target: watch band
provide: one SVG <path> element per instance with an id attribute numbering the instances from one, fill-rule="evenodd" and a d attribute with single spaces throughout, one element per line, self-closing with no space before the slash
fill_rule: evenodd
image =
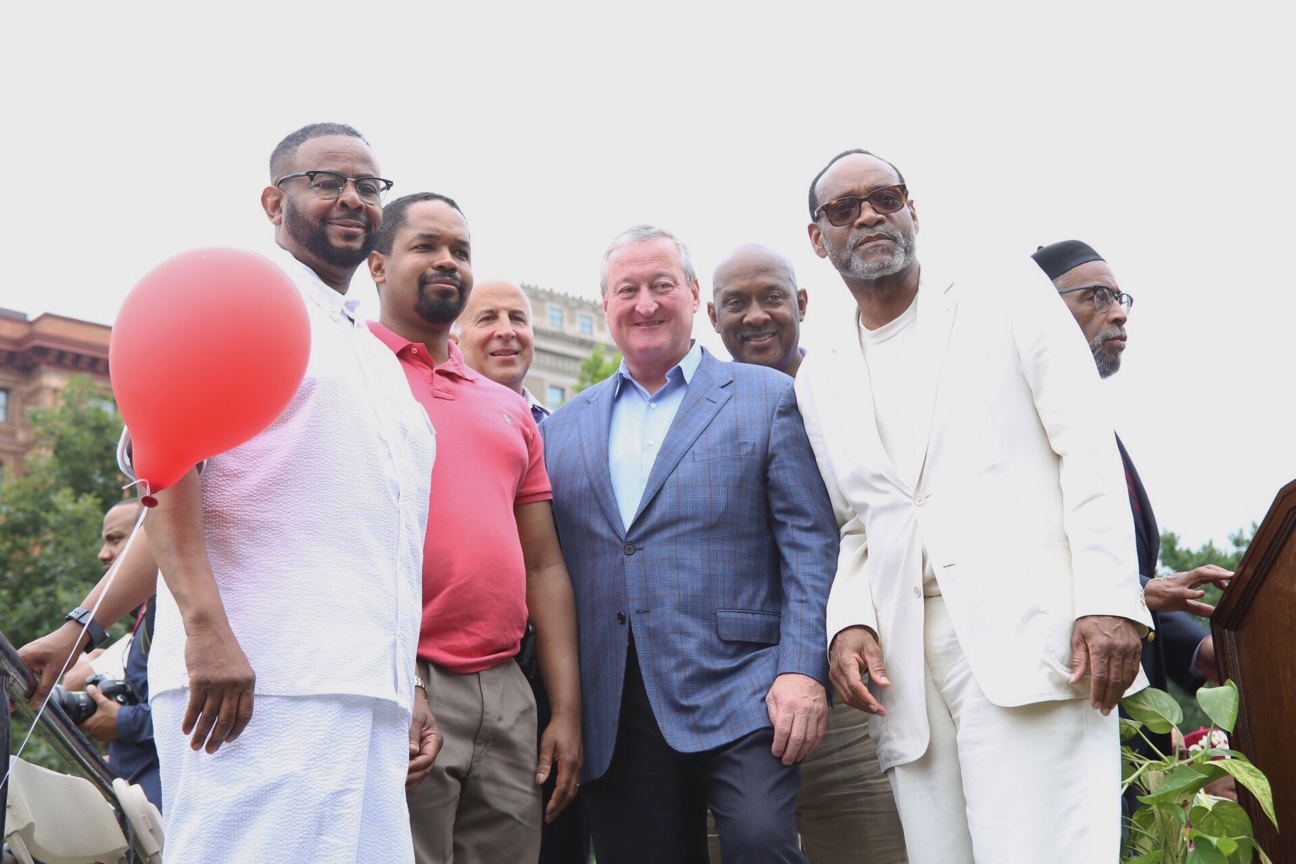
<path id="1" fill-rule="evenodd" d="M 89 653 L 108 639 L 108 635 L 102 626 L 94 620 L 90 611 L 78 606 L 65 616 L 65 620 L 74 621 L 84 627 L 89 636 L 89 640 L 84 649 L 84 653 Z"/>
<path id="2" fill-rule="evenodd" d="M 416 689 L 422 689 L 427 695 L 427 688 L 426 684 L 420 675 L 416 673 L 414 677 L 414 685 Z"/>

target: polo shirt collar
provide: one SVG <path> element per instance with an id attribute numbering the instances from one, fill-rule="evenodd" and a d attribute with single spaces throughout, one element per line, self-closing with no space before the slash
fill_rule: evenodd
<path id="1" fill-rule="evenodd" d="M 438 365 L 433 364 L 424 344 L 409 340 L 376 321 L 368 321 L 368 326 L 375 336 L 399 357 L 411 349 L 418 349 L 416 354 L 425 358 L 428 366 L 434 366 L 436 371 L 457 376 L 466 380 L 476 380 L 481 376 L 465 364 L 460 347 L 452 340 L 448 343 L 449 357 L 447 361 Z"/>

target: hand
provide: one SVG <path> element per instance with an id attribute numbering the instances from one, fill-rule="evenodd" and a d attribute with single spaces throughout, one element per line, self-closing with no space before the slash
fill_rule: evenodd
<path id="1" fill-rule="evenodd" d="M 82 634 L 81 625 L 73 621 L 68 621 L 56 630 L 25 645 L 17 651 L 19 656 L 39 679 L 36 688 L 29 698 L 28 705 L 34 711 L 39 709 L 57 682 L 60 673 L 69 659 L 84 643 L 88 636 Z"/>
<path id="2" fill-rule="evenodd" d="M 1158 577 L 1148 580 L 1144 590 L 1146 604 L 1151 611 L 1187 611 L 1202 617 L 1209 617 L 1215 608 L 1208 604 L 1197 602 L 1205 593 L 1195 588 L 1208 582 L 1222 589 L 1233 576 L 1233 572 L 1212 564 L 1199 567 L 1187 572 Z"/>
<path id="3" fill-rule="evenodd" d="M 1196 668 L 1199 674 L 1217 685 L 1221 683 L 1221 675 L 1213 642 L 1213 635 L 1207 635 L 1201 642 L 1197 650 L 1196 663 Z"/>
<path id="4" fill-rule="evenodd" d="M 873 696 L 864 682 L 865 676 L 879 687 L 889 687 L 889 680 L 882 658 L 882 653 L 874 633 L 864 626 L 852 626 L 844 629 L 835 635 L 830 647 L 830 679 L 839 697 L 849 705 L 867 713 L 885 717 L 885 708 Z"/>
<path id="5" fill-rule="evenodd" d="M 187 634 L 185 658 L 189 676 L 189 700 L 182 724 L 182 734 L 193 734 L 190 747 L 196 751 L 203 748 L 205 741 L 207 753 L 215 753 L 222 744 L 236 740 L 252 717 L 255 675 L 228 624 L 193 630 Z"/>
<path id="6" fill-rule="evenodd" d="M 568 806 L 578 793 L 580 772 L 583 765 L 583 745 L 581 737 L 579 717 L 567 718 L 554 715 L 542 736 L 535 780 L 537 785 L 542 785 L 548 778 L 555 761 L 558 772 L 555 778 L 555 788 L 544 814 L 545 822 L 551 822 Z"/>
<path id="7" fill-rule="evenodd" d="M 1079 684 L 1087 674 L 1091 675 L 1090 701 L 1092 706 L 1106 716 L 1113 709 L 1137 676 L 1141 655 L 1141 642 L 1136 624 L 1130 620 L 1115 616 L 1095 616 L 1083 616 L 1075 621 L 1071 642 L 1073 672 L 1069 684 Z"/>
<path id="8" fill-rule="evenodd" d="M 443 744 L 442 736 L 422 690 L 416 687 L 413 703 L 413 715 L 409 731 L 409 764 L 407 770 L 406 790 L 411 790 L 418 786 L 428 775 L 432 769 L 435 759 Z"/>
<path id="9" fill-rule="evenodd" d="M 774 736 L 771 753 L 786 766 L 797 763 L 810 754 L 823 736 L 827 720 L 827 701 L 824 687 L 812 677 L 795 673 L 785 673 L 778 676 L 766 696 L 765 701 L 774 729 Z"/>
<path id="10" fill-rule="evenodd" d="M 97 706 L 96 712 L 77 727 L 85 734 L 100 741 L 112 743 L 118 739 L 117 724 L 117 715 L 121 706 L 116 702 L 107 698 L 95 685 L 87 685 L 85 693 L 93 699 Z"/>

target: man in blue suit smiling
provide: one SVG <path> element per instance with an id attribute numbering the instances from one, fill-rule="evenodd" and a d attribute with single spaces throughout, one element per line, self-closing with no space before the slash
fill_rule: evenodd
<path id="1" fill-rule="evenodd" d="M 768 368 L 720 362 L 691 340 L 693 317 L 700 304 L 699 286 L 687 250 L 671 233 L 649 226 L 637 226 L 617 237 L 604 255 L 601 289 L 608 326 L 625 360 L 614 376 L 570 400 L 542 426 L 557 527 L 577 599 L 585 744 L 584 800 L 599 862 L 707 862 L 705 809 L 714 813 L 725 863 L 806 861 L 798 849 L 794 813 L 800 781 L 798 765 L 823 734 L 827 704 L 825 602 L 837 563 L 838 543 L 835 519 L 796 406 L 791 378 Z"/>

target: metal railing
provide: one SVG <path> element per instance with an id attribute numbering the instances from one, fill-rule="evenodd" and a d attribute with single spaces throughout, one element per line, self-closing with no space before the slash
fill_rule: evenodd
<path id="1" fill-rule="evenodd" d="M 89 780 L 116 811 L 124 834 L 134 846 L 134 836 L 121 813 L 117 797 L 112 787 L 113 774 L 105 761 L 58 704 L 51 701 L 46 707 L 35 732 L 64 759 L 69 769 L 67 773 Z M 0 680 L 4 698 L 0 699 L 0 737 L 0 770 L 7 770 L 10 756 L 22 741 L 10 741 L 11 715 L 25 728 L 31 728 L 35 714 L 27 705 L 27 694 L 34 690 L 37 680 L 4 634 L 0 632 Z M 8 787 L 8 781 L 0 791 L 0 841 L 4 835 Z M 140 860 L 133 852 L 128 859 L 132 862 Z M 136 850 L 142 858 L 144 850 Z"/>

